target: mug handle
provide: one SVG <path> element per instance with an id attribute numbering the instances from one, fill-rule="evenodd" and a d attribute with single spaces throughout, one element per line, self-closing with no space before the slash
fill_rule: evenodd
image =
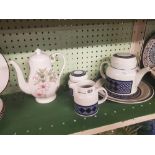
<path id="1" fill-rule="evenodd" d="M 64 55 L 60 53 L 53 53 L 55 54 L 51 54 L 50 57 L 52 59 L 52 63 L 56 62 L 55 61 L 55 57 L 58 55 L 60 55 L 61 56 L 63 60 L 63 64 L 62 68 L 58 77 L 60 81 L 61 76 L 66 64 L 66 61 Z"/>
<path id="2" fill-rule="evenodd" d="M 98 100 L 98 104 L 100 104 L 104 102 L 108 97 L 108 94 L 105 88 L 101 87 L 97 89 L 98 93 L 100 92 L 98 91 L 104 91 L 104 97 L 102 99 Z"/>
<path id="3" fill-rule="evenodd" d="M 102 78 L 106 79 L 105 72 L 103 70 L 104 65 L 106 64 L 110 65 L 111 64 L 107 61 L 103 61 L 105 62 L 101 63 L 100 68 L 100 73 L 102 77 Z"/>

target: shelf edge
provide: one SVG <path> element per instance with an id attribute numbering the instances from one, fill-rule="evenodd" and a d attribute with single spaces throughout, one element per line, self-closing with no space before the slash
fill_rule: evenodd
<path id="1" fill-rule="evenodd" d="M 152 114 L 144 116 L 138 117 L 132 119 L 126 120 L 128 121 L 123 121 L 108 125 L 103 126 L 96 128 L 82 131 L 71 134 L 73 135 L 88 135 L 95 134 L 107 131 L 112 130 L 123 127 L 131 125 L 138 123 L 144 122 L 147 121 L 154 119 L 155 119 L 155 113 L 153 114 Z"/>

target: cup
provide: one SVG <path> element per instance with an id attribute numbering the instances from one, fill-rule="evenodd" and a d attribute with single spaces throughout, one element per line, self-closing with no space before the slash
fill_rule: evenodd
<path id="1" fill-rule="evenodd" d="M 106 88 L 101 87 L 97 88 L 95 85 L 95 82 L 90 80 L 87 80 L 77 83 L 73 89 L 74 103 L 75 103 L 74 105 L 75 111 L 78 115 L 87 117 L 95 115 L 98 111 L 99 109 L 99 105 L 104 102 L 107 98 L 108 97 L 107 92 L 105 89 Z M 101 94 L 104 94 L 102 99 L 99 99 L 99 91 L 100 91 L 104 92 Z"/>

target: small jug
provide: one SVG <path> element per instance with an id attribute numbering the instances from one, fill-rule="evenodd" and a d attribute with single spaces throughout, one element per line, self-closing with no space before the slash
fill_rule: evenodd
<path id="1" fill-rule="evenodd" d="M 29 62 L 30 70 L 29 79 L 27 83 L 24 78 L 24 77 L 20 68 L 14 61 L 10 61 L 9 64 L 12 64 L 16 71 L 18 79 L 19 86 L 23 92 L 27 93 L 28 94 L 32 94 L 35 98 L 38 103 L 48 103 L 52 101 L 56 98 L 56 92 L 60 84 L 60 78 L 64 69 L 65 65 L 65 59 L 62 53 L 55 53 L 49 56 L 39 49 L 36 49 L 34 55 L 30 57 Z M 55 57 L 58 55 L 60 55 L 63 59 L 63 66 L 60 72 L 59 76 L 55 73 L 52 67 L 52 65 L 55 61 Z"/>
<path id="2" fill-rule="evenodd" d="M 74 106 L 75 110 L 76 113 L 81 116 L 86 116 L 86 117 L 95 115 L 98 111 L 99 107 L 99 104 L 103 103 L 107 98 L 108 97 L 107 92 L 103 87 L 96 88 L 95 84 L 97 84 L 94 81 L 90 80 L 85 80 L 76 84 L 73 89 L 74 102 L 75 102 Z M 98 96 L 99 91 L 102 91 L 103 98 L 101 99 L 99 99 L 99 94 Z"/>

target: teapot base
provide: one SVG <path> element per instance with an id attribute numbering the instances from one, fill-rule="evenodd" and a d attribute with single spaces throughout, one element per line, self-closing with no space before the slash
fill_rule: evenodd
<path id="1" fill-rule="evenodd" d="M 36 102 L 40 103 L 41 104 L 46 104 L 51 102 L 55 100 L 56 98 L 56 94 L 51 97 L 47 98 L 35 98 Z"/>

